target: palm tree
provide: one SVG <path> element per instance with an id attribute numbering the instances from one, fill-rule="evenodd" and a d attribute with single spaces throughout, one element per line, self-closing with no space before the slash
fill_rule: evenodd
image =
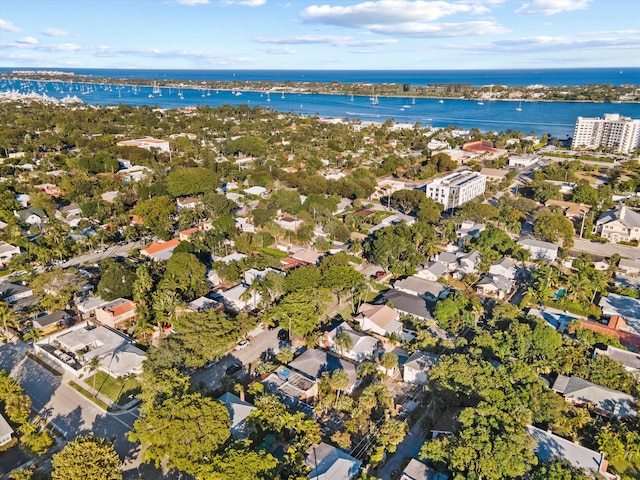
<path id="1" fill-rule="evenodd" d="M 136 315 L 137 319 L 134 326 L 134 332 L 133 334 L 134 338 L 138 338 L 142 337 L 144 339 L 144 343 L 148 345 L 148 336 L 153 333 L 154 326 L 153 325 L 149 314 L 143 315 L 138 315 L 139 305 L 136 309 Z"/>
<path id="2" fill-rule="evenodd" d="M 8 338 L 8 329 L 10 328 L 17 329 L 17 318 L 10 305 L 5 302 L 0 302 L 0 318 L 2 322 L 5 334 Z"/>
<path id="3" fill-rule="evenodd" d="M 38 341 L 43 337 L 43 332 L 37 328 L 31 327 L 28 332 L 24 335 L 23 339 L 26 341 L 33 340 L 34 351 L 35 350 L 35 346 Z"/>
<path id="4" fill-rule="evenodd" d="M 347 388 L 349 385 L 349 378 L 346 372 L 342 369 L 335 369 L 328 378 L 329 384 L 332 389 L 336 391 L 336 405 L 339 398 L 340 392 Z"/>
<path id="5" fill-rule="evenodd" d="M 93 356 L 95 357 L 92 357 L 87 366 L 88 366 L 88 370 L 90 374 L 93 373 L 93 381 L 94 397 L 97 397 L 98 392 L 96 390 L 96 382 L 97 372 L 100 366 L 100 360 L 97 356 Z"/>
<path id="6" fill-rule="evenodd" d="M 344 352 L 350 350 L 353 345 L 353 341 L 350 335 L 344 330 L 340 330 L 337 334 L 334 343 L 337 351 L 341 356 L 344 355 Z"/>

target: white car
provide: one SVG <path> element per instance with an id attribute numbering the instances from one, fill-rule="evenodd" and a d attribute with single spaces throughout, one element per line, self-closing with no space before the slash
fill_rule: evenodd
<path id="1" fill-rule="evenodd" d="M 236 351 L 241 350 L 247 347 L 250 343 L 250 341 L 248 340 L 243 340 L 237 344 L 235 348 Z"/>

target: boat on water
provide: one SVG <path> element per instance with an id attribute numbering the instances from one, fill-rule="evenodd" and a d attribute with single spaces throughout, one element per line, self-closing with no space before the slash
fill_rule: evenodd
<path id="1" fill-rule="evenodd" d="M 271 93 L 267 92 L 266 91 L 267 97 L 266 101 L 269 102 L 271 101 L 270 96 L 270 94 Z"/>
<path id="2" fill-rule="evenodd" d="M 480 106 L 484 105 L 484 102 L 481 100 L 477 102 L 477 105 L 481 105 Z"/>
<path id="3" fill-rule="evenodd" d="M 156 81 L 153 82 L 153 86 L 152 93 L 155 94 L 161 94 L 161 91 Z"/>
<path id="4" fill-rule="evenodd" d="M 516 111 L 520 112 L 521 110 L 522 112 L 522 102 L 520 102 L 518 106 L 517 108 L 516 106 Z"/>
<path id="5" fill-rule="evenodd" d="M 350 101 L 353 102 L 354 100 L 354 96 L 352 93 L 351 96 Z"/>
<path id="6" fill-rule="evenodd" d="M 154 97 L 151 93 L 150 95 L 149 93 L 148 98 L 154 98 Z"/>
<path id="7" fill-rule="evenodd" d="M 443 98 L 442 100 L 441 98 L 438 103 L 441 104 L 445 103 L 444 102 Z"/>

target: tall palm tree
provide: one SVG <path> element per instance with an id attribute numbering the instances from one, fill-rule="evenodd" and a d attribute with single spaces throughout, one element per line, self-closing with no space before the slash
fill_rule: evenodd
<path id="1" fill-rule="evenodd" d="M 350 350 L 353 345 L 353 341 L 350 335 L 344 330 L 340 330 L 337 334 L 334 343 L 336 349 L 340 355 L 344 355 L 344 352 Z"/>
<path id="2" fill-rule="evenodd" d="M 31 327 L 28 332 L 24 335 L 23 339 L 26 341 L 32 340 L 33 342 L 34 349 L 35 351 L 35 346 L 38 341 L 43 337 L 43 332 L 35 327 Z"/>
<path id="3" fill-rule="evenodd" d="M 8 329 L 10 328 L 17 329 L 17 318 L 10 305 L 5 302 L 0 302 L 0 319 L 3 325 L 5 336 L 6 334 L 8 338 Z"/>
<path id="4" fill-rule="evenodd" d="M 100 367 L 100 360 L 97 356 L 93 356 L 95 357 L 92 357 L 87 366 L 88 366 L 88 370 L 91 375 L 93 372 L 93 381 L 94 397 L 97 397 L 98 393 L 96 390 L 96 382 L 97 372 Z"/>

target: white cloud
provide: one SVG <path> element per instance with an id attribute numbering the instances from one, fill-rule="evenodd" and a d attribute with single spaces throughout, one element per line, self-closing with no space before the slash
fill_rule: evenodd
<path id="1" fill-rule="evenodd" d="M 38 42 L 34 37 L 28 36 L 23 38 L 15 41 L 17 42 L 15 43 L 31 45 L 36 45 Z"/>
<path id="2" fill-rule="evenodd" d="M 46 36 L 53 37 L 61 37 L 67 36 L 71 35 L 67 32 L 63 30 L 56 28 L 46 28 L 46 29 L 42 31 L 42 34 Z"/>
<path id="3" fill-rule="evenodd" d="M 258 37 L 253 39 L 260 43 L 266 43 L 282 45 L 324 44 L 340 47 L 352 47 L 375 46 L 394 44 L 398 41 L 391 39 L 360 40 L 353 37 L 343 36 L 319 35 L 302 35 L 304 36 L 286 37 L 278 37 L 272 38 Z"/>
<path id="4" fill-rule="evenodd" d="M 22 30 L 18 27 L 14 26 L 12 22 L 7 20 L 1 19 L 0 20 L 0 30 L 5 31 L 16 33 L 16 32 L 20 32 Z"/>
<path id="5" fill-rule="evenodd" d="M 350 6 L 312 5 L 303 10 L 302 17 L 310 22 L 350 27 L 359 27 L 368 28 L 372 25 L 384 25 L 403 24 L 409 22 L 428 22 L 437 20 L 445 16 L 462 13 L 475 14 L 481 14 L 489 12 L 487 8 L 478 4 L 465 4 L 442 1 L 378 0 L 380 1 L 369 1 Z"/>
<path id="6" fill-rule="evenodd" d="M 383 25 L 370 27 L 371 31 L 382 34 L 392 34 L 397 36 L 416 37 L 448 37 L 478 35 L 497 34 L 507 33 L 509 30 L 498 24 L 488 21 L 471 21 L 473 22 L 451 23 L 422 23 L 416 22 L 406 23 L 399 26 L 389 26 Z"/>
<path id="7" fill-rule="evenodd" d="M 183 5 L 187 5 L 191 6 L 196 5 L 201 5 L 210 3 L 210 0 L 176 0 L 176 2 Z"/>
<path id="8" fill-rule="evenodd" d="M 532 2 L 523 4 L 521 8 L 515 12 L 519 14 L 534 14 L 553 15 L 564 12 L 586 9 L 592 0 L 533 0 Z"/>
<path id="9" fill-rule="evenodd" d="M 287 55 L 288 54 L 297 54 L 296 50 L 293 49 L 287 46 L 278 46 L 280 47 L 266 48 L 261 48 L 257 50 L 270 54 L 277 54 L 281 55 L 283 54 Z"/>
<path id="10" fill-rule="evenodd" d="M 621 32 L 584 32 L 579 37 L 563 36 L 537 36 L 514 39 L 502 40 L 484 44 L 450 45 L 442 47 L 458 50 L 463 50 L 475 53 L 513 54 L 567 51 L 577 52 L 598 49 L 640 49 L 640 36 L 637 31 Z"/>
<path id="11" fill-rule="evenodd" d="M 251 7 L 255 7 L 260 6 L 266 4 L 267 0 L 223 0 L 223 4 L 224 3 L 228 5 L 242 5 Z"/>

